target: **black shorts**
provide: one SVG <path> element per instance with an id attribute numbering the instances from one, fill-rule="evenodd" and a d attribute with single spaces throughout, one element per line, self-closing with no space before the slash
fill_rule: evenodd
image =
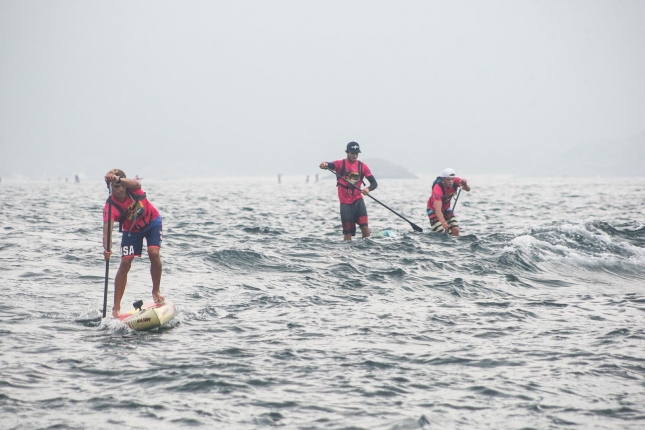
<path id="1" fill-rule="evenodd" d="M 356 223 L 361 227 L 368 226 L 368 220 L 367 211 L 364 200 L 361 198 L 350 204 L 340 204 L 340 212 L 343 231 L 343 235 L 350 234 L 355 237 L 356 231 Z"/>

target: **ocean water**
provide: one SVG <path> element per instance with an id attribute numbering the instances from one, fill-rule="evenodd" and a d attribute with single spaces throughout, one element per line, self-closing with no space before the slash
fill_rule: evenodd
<path id="1" fill-rule="evenodd" d="M 0 182 L 0 429 L 222 428 L 355 429 L 510 429 L 529 428 L 640 429 L 645 427 L 645 179 L 533 179 L 469 177 L 473 192 L 461 194 L 456 211 L 463 233 L 458 239 L 429 232 L 425 209 L 431 180 L 382 180 L 373 195 L 427 230 L 415 234 L 408 224 L 367 198 L 371 230 L 394 229 L 398 235 L 343 243 L 334 180 L 308 183 L 287 177 L 280 186 L 274 178 L 200 180 L 171 182 L 144 180 L 144 190 L 162 214 L 164 228 L 162 293 L 176 304 L 179 315 L 166 327 L 148 332 L 134 332 L 113 319 L 100 320 L 105 265 L 101 253 L 101 211 L 107 195 L 103 182 Z M 128 309 L 134 300 L 150 298 L 149 261 L 145 257 L 134 262 L 121 309 Z M 117 272 L 118 260 L 112 259 L 110 278 Z"/>

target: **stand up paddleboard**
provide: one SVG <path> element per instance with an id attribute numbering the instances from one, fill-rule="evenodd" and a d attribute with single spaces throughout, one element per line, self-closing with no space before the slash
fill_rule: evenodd
<path id="1" fill-rule="evenodd" d="M 133 303 L 134 309 L 128 312 L 120 314 L 117 318 L 134 330 L 139 331 L 152 329 L 163 325 L 174 318 L 176 314 L 176 309 L 173 303 L 166 301 L 162 303 L 149 302 L 145 304 L 140 300 Z"/>
<path id="2" fill-rule="evenodd" d="M 393 230 L 383 230 L 373 235 L 376 237 L 396 237 L 397 235 L 397 233 Z"/>

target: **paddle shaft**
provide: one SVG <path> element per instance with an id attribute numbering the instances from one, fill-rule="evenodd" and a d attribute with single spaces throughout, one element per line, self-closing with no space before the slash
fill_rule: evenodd
<path id="1" fill-rule="evenodd" d="M 378 203 L 396 215 L 403 219 L 410 224 L 415 231 L 422 232 L 423 229 L 410 221 L 406 218 L 377 199 L 369 194 L 366 195 L 371 198 Z M 328 168 L 326 169 L 333 173 L 339 178 L 358 190 L 361 191 L 359 187 L 343 178 L 338 173 L 331 169 Z"/>
<path id="2" fill-rule="evenodd" d="M 453 213 L 456 206 L 461 190 L 461 187 L 458 191 L 454 204 L 452 209 Z"/>
<path id="3" fill-rule="evenodd" d="M 112 185 L 110 182 L 109 187 L 108 209 L 107 232 L 107 252 L 110 252 L 111 248 L 112 240 L 111 234 L 112 226 L 111 211 L 112 213 Z M 109 264 L 110 260 L 109 257 L 106 261 L 105 272 L 104 294 L 103 309 L 103 318 L 107 317 L 106 316 L 107 298 L 108 292 L 109 270 Z"/>

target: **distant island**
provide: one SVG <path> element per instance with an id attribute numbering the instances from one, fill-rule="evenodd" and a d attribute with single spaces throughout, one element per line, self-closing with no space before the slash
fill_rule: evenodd
<path id="1" fill-rule="evenodd" d="M 372 158 L 365 160 L 360 160 L 366 163 L 374 174 L 377 179 L 417 179 L 417 176 L 403 167 L 397 165 L 386 160 L 377 158 Z"/>

